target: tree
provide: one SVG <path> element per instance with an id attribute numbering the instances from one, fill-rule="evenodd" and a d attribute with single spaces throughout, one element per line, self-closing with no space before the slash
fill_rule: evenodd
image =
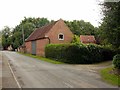
<path id="1" fill-rule="evenodd" d="M 27 39 L 32 32 L 37 28 L 39 28 L 49 23 L 50 21 L 46 19 L 48 18 L 30 18 L 32 17 L 28 18 L 25 17 L 24 20 L 21 21 L 20 24 L 15 27 L 12 32 L 13 33 L 12 40 L 12 44 L 14 49 L 15 49 L 21 45 L 23 44 L 23 32 L 24 34 L 24 38 Z"/>
<path id="2" fill-rule="evenodd" d="M 104 2 L 102 5 L 103 9 L 102 7 L 103 15 L 104 15 L 103 22 L 100 27 L 102 34 L 101 32 L 101 36 L 104 42 L 105 40 L 106 42 L 111 44 L 117 48 L 120 47 L 120 2 Z"/>
<path id="3" fill-rule="evenodd" d="M 11 37 L 11 32 L 9 27 L 7 26 L 6 25 L 2 31 L 2 43 L 3 49 L 7 49 L 7 48 L 11 43 L 11 39 L 10 41 Z"/>
<path id="4" fill-rule="evenodd" d="M 76 35 L 80 36 L 81 35 L 95 35 L 96 34 L 96 30 L 94 26 L 89 22 L 85 22 L 82 20 L 78 21 L 80 20 L 75 20 L 71 21 L 65 21 L 65 22 L 73 33 Z"/>

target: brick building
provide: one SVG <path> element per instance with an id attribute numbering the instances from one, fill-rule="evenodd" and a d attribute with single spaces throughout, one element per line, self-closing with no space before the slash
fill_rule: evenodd
<path id="1" fill-rule="evenodd" d="M 71 42 L 73 38 L 73 34 L 72 33 L 68 27 L 64 22 L 62 19 L 59 20 L 50 24 L 44 26 L 35 30 L 27 39 L 25 42 L 26 52 L 32 54 L 41 56 L 45 56 L 45 46 L 50 43 L 55 44 L 65 43 L 69 43 Z"/>
<path id="2" fill-rule="evenodd" d="M 83 44 L 87 44 L 91 43 L 96 44 L 96 41 L 94 36 L 92 35 L 80 35 L 80 42 L 85 43 Z"/>

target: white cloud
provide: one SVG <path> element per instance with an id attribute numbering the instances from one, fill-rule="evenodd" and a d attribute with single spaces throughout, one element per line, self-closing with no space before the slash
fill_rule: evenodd
<path id="1" fill-rule="evenodd" d="M 83 19 L 83 20 L 91 22 L 94 26 L 98 26 L 98 21 L 100 21 L 100 9 L 96 1 L 98 0 L 0 0 L 0 30 L 3 26 L 7 25 L 11 27 L 15 27 L 16 25 L 20 23 L 24 16 L 29 17 L 47 17 L 48 19 L 52 19 L 56 20 L 60 18 L 67 20 L 71 20 L 75 19 L 79 20 Z"/>

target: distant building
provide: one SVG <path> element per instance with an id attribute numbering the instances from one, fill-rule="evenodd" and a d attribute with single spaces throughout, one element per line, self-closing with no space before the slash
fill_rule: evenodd
<path id="1" fill-rule="evenodd" d="M 65 43 L 69 43 L 71 42 L 73 38 L 73 34 L 72 33 L 68 27 L 64 22 L 62 19 L 59 20 L 50 24 L 44 26 L 35 30 L 26 40 L 25 42 L 26 52 L 32 54 L 41 56 L 45 56 L 45 46 L 50 43 L 55 44 Z"/>
<path id="2" fill-rule="evenodd" d="M 80 42 L 81 42 L 85 44 L 91 43 L 96 44 L 96 41 L 94 36 L 92 35 L 80 35 Z"/>

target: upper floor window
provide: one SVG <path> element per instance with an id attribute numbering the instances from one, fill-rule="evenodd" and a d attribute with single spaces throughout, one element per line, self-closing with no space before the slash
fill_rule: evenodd
<path id="1" fill-rule="evenodd" d="M 58 36 L 59 41 L 60 40 L 64 40 L 64 34 L 60 33 Z"/>

